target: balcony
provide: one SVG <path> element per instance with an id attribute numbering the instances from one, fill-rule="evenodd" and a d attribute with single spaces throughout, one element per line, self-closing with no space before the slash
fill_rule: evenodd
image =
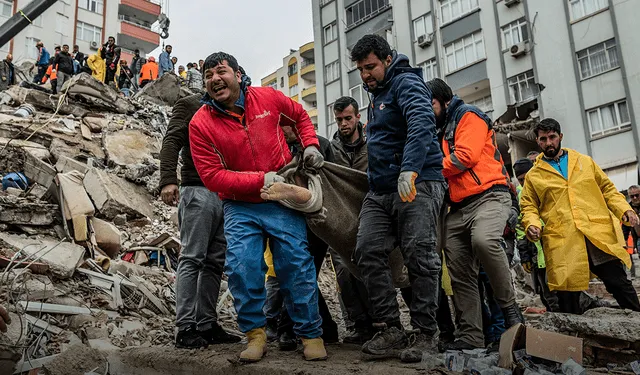
<path id="1" fill-rule="evenodd" d="M 315 85 L 313 86 L 303 90 L 301 95 L 303 100 L 310 103 L 315 102 L 317 98 L 316 91 L 316 87 Z"/>
<path id="2" fill-rule="evenodd" d="M 314 42 L 310 42 L 300 47 L 299 52 L 302 57 L 306 59 L 310 59 L 313 60 L 314 58 Z"/>
<path id="3" fill-rule="evenodd" d="M 317 121 L 318 112 L 317 108 L 314 108 L 307 111 L 307 112 L 309 116 L 312 120 L 312 122 L 316 123 Z"/>
<path id="4" fill-rule="evenodd" d="M 161 13 L 161 6 L 157 3 L 160 1 L 136 0 L 120 0 L 118 11 L 118 13 L 124 15 L 142 22 L 153 24 Z"/>
<path id="5" fill-rule="evenodd" d="M 126 49 L 133 50 L 138 49 L 147 54 L 157 48 L 160 44 L 160 37 L 158 33 L 151 30 L 151 24 L 137 20 L 122 14 L 119 15 L 120 27 L 120 31 L 117 39 L 120 46 Z"/>
<path id="6" fill-rule="evenodd" d="M 309 80 L 315 82 L 315 64 L 313 60 L 303 60 L 301 67 L 300 74 L 303 79 Z"/>

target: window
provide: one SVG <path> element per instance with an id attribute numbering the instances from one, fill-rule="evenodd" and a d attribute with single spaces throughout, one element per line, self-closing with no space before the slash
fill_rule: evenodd
<path id="1" fill-rule="evenodd" d="M 42 27 L 42 16 L 39 16 L 33 20 L 32 23 L 33 26 Z"/>
<path id="2" fill-rule="evenodd" d="M 423 77 L 425 81 L 429 81 L 437 77 L 438 76 L 437 69 L 437 64 L 435 58 L 418 65 L 423 71 Z"/>
<path id="3" fill-rule="evenodd" d="M 337 38 L 337 24 L 336 26 L 335 22 L 324 27 L 324 44 L 327 44 L 331 42 Z"/>
<path id="4" fill-rule="evenodd" d="M 368 104 L 368 99 L 369 101 L 368 95 L 365 91 L 363 87 L 364 86 L 360 84 L 351 88 L 349 91 L 349 96 L 355 99 L 358 104 L 359 109 L 361 110 L 366 108 Z"/>
<path id="5" fill-rule="evenodd" d="M 289 88 L 289 97 L 293 97 L 299 94 L 298 87 L 299 87 L 297 83 Z"/>
<path id="6" fill-rule="evenodd" d="M 332 1 L 334 0 L 320 0 L 320 5 L 321 7 L 331 2 Z"/>
<path id="7" fill-rule="evenodd" d="M 348 28 L 355 26 L 363 22 L 384 10 L 390 7 L 389 0 L 360 0 L 346 8 L 347 29 Z"/>
<path id="8" fill-rule="evenodd" d="M 334 106 L 334 103 L 332 103 L 327 106 L 327 109 L 328 113 L 327 117 L 329 124 L 333 124 L 336 122 L 335 119 L 335 115 L 333 110 Z"/>
<path id="9" fill-rule="evenodd" d="M 523 18 L 502 27 L 502 41 L 504 50 L 508 49 L 512 46 L 517 44 L 528 40 L 528 32 L 526 20 Z"/>
<path id="10" fill-rule="evenodd" d="M 58 13 L 56 15 L 56 27 L 55 31 L 60 34 L 64 36 L 68 36 L 68 27 L 69 17 L 65 16 L 64 14 Z M 78 22 L 78 26 L 80 23 L 82 22 Z"/>
<path id="11" fill-rule="evenodd" d="M 445 54 L 447 61 L 448 74 L 449 73 L 485 58 L 485 52 L 482 34 L 480 31 L 462 38 L 455 41 L 445 47 Z"/>
<path id="12" fill-rule="evenodd" d="M 608 134 L 631 127 L 631 123 L 626 99 L 618 102 L 610 104 L 587 111 L 588 121 L 592 137 L 600 136 Z"/>
<path id="13" fill-rule="evenodd" d="M 349 71 L 355 70 L 357 68 L 357 64 L 356 62 L 351 60 L 351 48 L 347 48 L 346 58 L 347 62 L 347 66 Z"/>
<path id="14" fill-rule="evenodd" d="M 297 61 L 292 63 L 288 66 L 288 76 L 292 76 L 297 74 L 298 72 L 298 66 Z"/>
<path id="15" fill-rule="evenodd" d="M 442 23 L 445 24 L 463 16 L 478 8 L 478 0 L 441 0 L 440 4 L 442 19 Z"/>
<path id="16" fill-rule="evenodd" d="M 0 0 L 0 15 L 7 18 L 12 17 L 13 13 L 13 2 L 8 0 Z"/>
<path id="17" fill-rule="evenodd" d="M 102 28 L 98 27 L 82 22 L 78 21 L 77 24 L 77 39 L 90 42 L 93 41 L 100 43 L 101 41 L 101 36 Z"/>
<path id="18" fill-rule="evenodd" d="M 427 35 L 433 33 L 433 26 L 431 18 L 431 14 L 427 14 L 418 18 L 413 21 L 414 37 L 414 42 L 417 42 L 419 37 L 423 35 Z"/>
<path id="19" fill-rule="evenodd" d="M 471 101 L 467 104 L 473 105 L 477 107 L 485 113 L 494 111 L 493 110 L 493 108 L 492 99 L 490 95 L 473 101 Z"/>
<path id="20" fill-rule="evenodd" d="M 39 41 L 37 38 L 27 37 L 25 39 L 25 49 L 27 52 L 27 58 L 34 60 L 38 59 L 38 50 L 35 46 L 38 41 Z"/>
<path id="21" fill-rule="evenodd" d="M 539 92 L 538 86 L 535 82 L 533 74 L 533 69 L 524 73 L 518 75 L 514 77 L 508 79 L 508 83 L 511 94 L 511 98 L 513 103 L 519 103 L 524 102 L 528 100 L 537 96 Z"/>
<path id="22" fill-rule="evenodd" d="M 569 0 L 570 7 L 571 13 L 571 19 L 575 20 L 579 19 L 596 12 L 607 7 L 608 5 L 608 0 Z"/>
<path id="23" fill-rule="evenodd" d="M 325 66 L 325 79 L 326 83 L 332 82 L 340 77 L 340 72 L 338 60 L 333 62 Z"/>
<path id="24" fill-rule="evenodd" d="M 103 0 L 78 0 L 78 7 L 84 9 L 88 10 L 95 13 L 102 14 L 103 12 Z"/>
<path id="25" fill-rule="evenodd" d="M 611 39 L 607 41 L 577 52 L 578 63 L 580 68 L 581 79 L 585 79 L 606 71 L 616 68 L 619 66 L 616 43 L 615 39 Z"/>

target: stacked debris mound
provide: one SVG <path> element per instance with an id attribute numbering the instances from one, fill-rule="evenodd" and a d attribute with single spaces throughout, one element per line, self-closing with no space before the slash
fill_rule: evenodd
<path id="1" fill-rule="evenodd" d="M 79 74 L 66 83 L 60 95 L 52 95 L 39 86 L 25 83 L 23 87 L 13 86 L 0 94 L 0 281 L 0 303 L 11 312 L 13 334 L 0 335 L 0 373 L 4 373 L 3 358 L 18 358 L 18 374 L 44 367 L 57 355 L 78 344 L 100 349 L 163 345 L 172 343 L 175 311 L 175 273 L 181 245 L 177 235 L 177 209 L 158 202 L 159 154 L 162 137 L 166 131 L 173 101 L 187 93 L 169 79 L 150 84 L 144 94 L 132 99 L 123 97 L 113 89 L 85 74 Z M 232 328 L 235 320 L 231 297 L 224 283 L 219 308 L 220 318 Z M 163 90 L 173 92 L 167 103 L 167 97 L 154 95 Z M 155 84 L 162 85 L 162 90 L 152 90 Z"/>

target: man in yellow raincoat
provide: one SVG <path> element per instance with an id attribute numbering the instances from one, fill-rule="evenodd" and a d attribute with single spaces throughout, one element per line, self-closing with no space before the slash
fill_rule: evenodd
<path id="1" fill-rule="evenodd" d="M 564 293 L 588 290 L 591 271 L 600 278 L 621 307 L 640 311 L 638 296 L 626 274 L 624 266 L 629 266 L 629 257 L 624 248 L 624 243 L 620 222 L 633 226 L 638 224 L 638 217 L 624 198 L 601 169 L 590 157 L 560 146 L 563 136 L 560 125 L 556 120 L 549 118 L 540 122 L 535 129 L 538 144 L 543 153 L 537 157 L 534 167 L 527 174 L 521 199 L 522 222 L 529 239 L 534 242 L 543 239 L 549 289 L 559 291 L 560 308 L 566 312 L 573 312 L 578 293 Z M 541 228 L 541 220 L 546 224 Z"/>
<path id="2" fill-rule="evenodd" d="M 99 81 L 104 82 L 106 73 L 106 66 L 104 61 L 100 55 L 100 50 L 95 54 L 90 56 L 87 60 L 87 66 L 91 69 L 93 77 Z"/>

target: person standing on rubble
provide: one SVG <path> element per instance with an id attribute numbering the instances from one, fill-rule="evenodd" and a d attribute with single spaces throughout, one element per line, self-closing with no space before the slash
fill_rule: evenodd
<path id="1" fill-rule="evenodd" d="M 148 62 L 143 65 L 141 69 L 140 76 L 140 83 L 138 87 L 143 88 L 149 83 L 157 79 L 159 70 L 158 65 L 155 61 L 155 59 L 152 55 L 148 60 Z"/>
<path id="2" fill-rule="evenodd" d="M 74 64 L 73 59 L 69 52 L 69 47 L 66 43 L 62 47 L 62 51 L 56 55 L 53 64 L 56 68 L 57 78 L 57 92 L 61 94 L 64 83 L 71 79 L 71 78 L 74 73 Z"/>
<path id="3" fill-rule="evenodd" d="M 188 68 L 186 80 L 186 84 L 187 88 L 195 92 L 201 92 L 204 85 L 202 75 L 196 64 L 189 64 Z"/>
<path id="4" fill-rule="evenodd" d="M 531 241 L 543 241 L 549 289 L 557 291 L 561 312 L 575 313 L 580 311 L 579 300 L 581 291 L 588 290 L 591 272 L 599 277 L 621 308 L 640 311 L 640 304 L 637 294 L 625 271 L 630 265 L 629 255 L 624 248 L 624 241 L 620 222 L 631 227 L 637 226 L 640 222 L 636 213 L 604 172 L 590 157 L 567 148 L 562 148 L 563 135 L 560 124 L 554 119 L 548 118 L 541 121 L 535 128 L 536 140 L 543 153 L 537 157 L 534 167 L 527 173 L 521 199 L 523 228 Z"/>
<path id="5" fill-rule="evenodd" d="M 44 45 L 42 41 L 38 41 L 35 46 L 38 50 L 38 56 L 36 60 L 37 73 L 34 77 L 34 83 L 40 84 L 43 77 L 49 65 L 50 55 Z"/>
<path id="6" fill-rule="evenodd" d="M 517 323 L 524 323 L 524 319 L 517 304 L 506 253 L 502 246 L 505 227 L 510 223 L 517 222 L 518 211 L 513 209 L 513 202 L 508 183 L 508 175 L 495 141 L 491 120 L 478 108 L 464 103 L 459 97 L 453 95 L 451 88 L 442 79 L 435 79 L 426 83 L 432 94 L 432 102 L 444 153 L 443 174 L 449 185 L 450 210 L 445 219 L 445 257 L 452 285 L 454 305 L 459 316 L 458 337 L 454 342 L 441 345 L 441 351 L 481 348 L 485 346 L 482 321 L 481 300 L 478 283 L 480 266 L 484 269 L 492 288 L 494 298 L 502 310 L 505 330 Z"/>
<path id="7" fill-rule="evenodd" d="M 77 74 L 81 72 L 85 64 L 86 58 L 85 54 L 79 51 L 79 46 L 74 44 L 73 49 L 71 55 L 74 60 L 74 74 Z"/>
<path id="8" fill-rule="evenodd" d="M 104 82 L 106 73 L 106 69 L 105 60 L 101 56 L 101 51 L 96 52 L 98 53 L 92 55 L 87 58 L 87 66 L 91 69 L 92 77 L 101 82 Z"/>
<path id="9" fill-rule="evenodd" d="M 356 63 L 366 90 L 372 95 L 367 127 L 369 191 L 363 202 L 354 257 L 369 295 L 373 325 L 379 330 L 374 337 L 363 345 L 362 350 L 365 354 L 381 357 L 399 356 L 404 362 L 419 362 L 424 352 L 437 352 L 437 327 L 436 317 L 441 261 L 436 247 L 438 215 L 444 199 L 445 185 L 442 173 L 442 156 L 435 133 L 435 120 L 431 106 L 430 93 L 425 84 L 420 69 L 410 67 L 408 58 L 392 50 L 387 41 L 379 35 L 364 35 L 351 51 L 351 60 Z M 403 329 L 388 259 L 395 242 L 399 243 L 411 282 L 412 294 L 410 308 L 412 326 L 418 331 L 411 340 Z"/>
<path id="10" fill-rule="evenodd" d="M 132 73 L 130 69 L 127 64 L 127 61 L 123 59 L 124 60 L 120 60 L 120 67 L 118 79 L 118 87 L 121 93 L 126 97 L 130 96 L 130 91 L 132 84 Z"/>
<path id="11" fill-rule="evenodd" d="M 631 263 L 631 274 L 633 277 L 640 276 L 640 275 L 636 275 L 633 257 L 633 253 L 638 253 L 639 240 L 638 231 L 640 231 L 640 227 L 634 227 L 622 226 L 625 242 L 629 239 L 630 235 L 632 240 L 632 245 L 628 251 L 630 255 Z M 627 190 L 630 200 L 630 204 L 632 208 L 636 213 L 636 214 L 640 213 L 640 186 L 636 185 L 632 185 Z"/>
<path id="12" fill-rule="evenodd" d="M 176 74 L 176 70 L 175 72 L 176 67 L 178 67 L 177 62 L 178 62 L 178 58 L 174 56 L 172 58 L 171 56 L 172 68 L 171 73 Z"/>
<path id="13" fill-rule="evenodd" d="M 13 58 L 12 54 L 7 54 L 4 60 L 0 64 L 0 91 L 4 91 L 10 86 L 15 85 L 15 70 L 14 66 L 12 62 Z"/>
<path id="14" fill-rule="evenodd" d="M 172 48 L 171 44 L 165 47 L 165 51 L 162 52 L 159 57 L 159 63 L 158 78 L 162 77 L 166 73 L 173 72 L 174 68 L 171 56 Z"/>
<path id="15" fill-rule="evenodd" d="M 117 71 L 121 53 L 121 48 L 115 44 L 115 39 L 112 35 L 108 37 L 108 42 L 104 45 L 100 51 L 102 59 L 104 59 L 106 68 L 105 80 L 104 82 L 108 85 L 115 85 L 115 79 Z"/>
<path id="16" fill-rule="evenodd" d="M 175 340 L 176 348 L 194 348 L 205 347 L 210 344 L 234 343 L 240 341 L 240 337 L 228 334 L 217 322 L 216 309 L 225 260 L 226 242 L 224 235 L 222 203 L 217 195 L 211 192 L 205 187 L 194 166 L 189 141 L 189 122 L 200 107 L 200 93 L 181 99 L 175 104 L 160 154 L 161 187 L 161 198 L 165 204 L 173 206 L 178 205 L 180 235 L 182 246 L 178 267 L 176 273 L 176 325 L 178 330 Z M 180 188 L 176 171 L 180 155 L 182 158 Z"/>
<path id="17" fill-rule="evenodd" d="M 142 65 L 142 59 L 140 55 L 140 51 L 141 50 L 137 49 L 134 52 L 134 57 L 133 57 L 130 65 L 130 69 L 132 74 L 133 80 L 134 81 L 136 85 L 139 81 L 139 76 L 141 71 Z"/>
<path id="18" fill-rule="evenodd" d="M 218 192 L 223 200 L 227 256 L 225 269 L 235 301 L 239 327 L 248 337 L 247 349 L 240 353 L 240 362 L 258 362 L 266 353 L 265 315 L 262 310 L 265 300 L 264 286 L 266 267 L 263 257 L 267 237 L 273 256 L 274 267 L 279 279 L 281 289 L 285 295 L 285 304 L 293 321 L 295 334 L 302 338 L 305 360 L 325 360 L 327 355 L 322 338 L 321 319 L 319 314 L 317 284 L 313 260 L 307 249 L 306 221 L 303 215 L 274 202 L 265 202 L 260 197 L 260 189 L 285 180 L 276 172 L 293 159 L 280 126 L 287 125 L 293 126 L 303 148 L 304 163 L 310 168 L 320 168 L 324 162 L 312 122 L 303 107 L 278 91 L 265 87 L 251 87 L 246 85 L 247 76 L 241 74 L 237 60 L 229 54 L 219 52 L 208 56 L 204 66 L 207 93 L 203 100 L 205 104 L 194 116 L 190 124 L 190 142 L 194 164 L 205 185 L 210 191 Z"/>

